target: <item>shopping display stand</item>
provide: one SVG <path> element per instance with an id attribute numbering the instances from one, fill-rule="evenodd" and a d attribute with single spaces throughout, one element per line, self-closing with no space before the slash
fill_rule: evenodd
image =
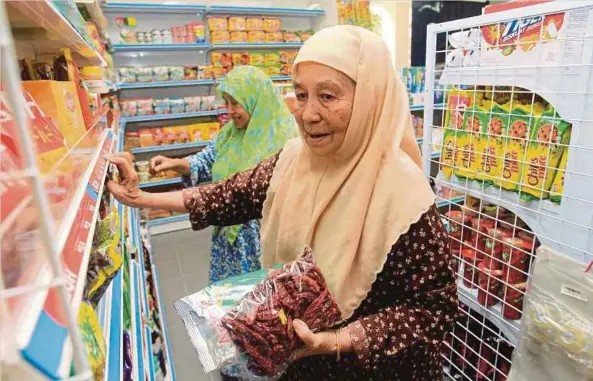
<path id="1" fill-rule="evenodd" d="M 593 124 L 588 112 L 593 108 L 592 62 L 593 3 L 589 1 L 573 2 L 552 2 L 428 26 L 425 113 L 425 135 L 423 150 L 425 172 L 438 184 L 461 192 L 465 199 L 479 200 L 481 206 L 464 208 L 461 203 L 452 203 L 446 211 L 460 210 L 473 218 L 492 219 L 500 226 L 510 227 L 513 233 L 522 232 L 527 236 L 535 235 L 534 245 L 542 244 L 582 262 L 584 271 L 593 258 L 593 170 Z M 513 309 L 521 316 L 521 303 L 525 289 L 504 280 L 494 305 L 486 305 L 478 300 L 478 293 L 490 293 L 489 286 L 472 280 L 466 270 L 478 265 L 471 260 L 471 251 L 478 249 L 464 239 L 466 233 L 476 234 L 476 226 L 463 216 L 452 218 L 449 212 L 444 218 L 459 229 L 453 237 L 461 247 L 469 246 L 470 255 L 459 255 L 459 251 L 453 251 L 459 266 L 459 300 L 470 308 L 461 310 L 463 317 L 457 324 L 448 342 L 445 357 L 446 371 L 450 377 L 460 374 L 463 379 L 505 377 L 512 360 L 509 351 L 503 351 L 501 344 L 515 348 L 520 344 L 520 319 L 511 320 L 502 315 Z M 442 115 L 437 119 L 432 95 L 438 85 L 448 85 L 466 92 L 450 90 L 457 102 L 468 94 L 471 103 L 483 95 L 492 99 L 532 97 L 523 107 L 524 113 L 516 111 L 521 107 L 504 103 L 505 113 L 487 108 L 479 110 L 470 105 L 448 102 Z M 558 113 L 548 126 L 543 125 L 541 113 L 534 111 L 541 97 Z M 481 158 L 489 165 L 501 165 L 500 176 L 484 181 L 486 170 L 484 165 L 471 166 L 465 163 Z M 502 140 L 496 129 L 489 129 L 496 118 L 508 118 L 510 124 L 509 137 Z M 548 174 L 563 175 L 563 190 L 561 179 L 553 183 L 561 187 L 534 188 L 536 176 L 544 180 Z M 545 128 L 559 126 L 562 120 L 572 126 L 570 140 L 560 142 L 562 131 L 547 134 Z M 467 119 L 479 116 L 489 126 L 476 133 L 467 133 Z M 534 160 L 529 144 L 540 144 L 544 138 L 554 139 L 553 143 L 545 142 L 549 150 Z M 505 141 L 501 154 L 479 150 L 480 144 Z M 501 242 L 511 257 L 522 249 L 494 237 L 493 242 Z M 448 158 L 433 156 L 433 135 L 439 132 L 438 147 Z M 552 161 L 555 153 L 563 148 L 566 166 Z M 532 273 L 527 268 L 519 270 L 522 282 L 528 282 Z M 446 60 L 447 64 L 443 70 L 437 70 L 434 63 Z M 464 119 L 457 124 L 446 117 L 446 114 Z M 512 259 L 503 256 L 503 268 L 517 269 L 505 262 Z M 482 207 L 487 205 L 496 215 L 487 214 Z M 523 175 L 515 178 L 511 175 L 518 169 Z M 445 50 L 436 48 L 442 41 L 446 43 Z M 514 301 L 508 298 L 510 292 L 518 296 Z M 519 150 L 514 148 L 517 140 L 521 142 Z M 529 256 L 537 260 L 532 249 Z"/>

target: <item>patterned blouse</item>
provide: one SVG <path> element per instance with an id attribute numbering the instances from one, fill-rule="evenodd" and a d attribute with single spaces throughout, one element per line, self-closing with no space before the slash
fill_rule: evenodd
<path id="1" fill-rule="evenodd" d="M 261 265 L 259 261 L 261 250 L 259 235 L 260 225 L 259 219 L 251 219 L 243 224 L 235 241 L 231 243 L 219 228 L 215 227 L 212 237 L 209 276 L 209 282 L 211 283 L 248 272 L 252 272 L 260 269 Z M 212 181 L 212 166 L 216 158 L 215 143 L 211 143 L 199 153 L 187 157 L 190 164 L 190 177 L 184 177 L 184 183 L 186 187 L 194 187 L 200 184 Z"/>
<path id="2" fill-rule="evenodd" d="M 327 380 L 428 381 L 443 380 L 442 360 L 440 349 L 446 333 L 452 329 L 457 313 L 457 296 L 454 275 L 450 265 L 451 258 L 447 233 L 442 223 L 437 209 L 433 205 L 405 234 L 401 235 L 390 251 L 385 265 L 366 298 L 348 321 L 343 323 L 341 327 L 348 327 L 353 346 L 353 353 L 344 355 L 339 362 L 335 356 L 313 356 L 294 362 L 281 377 L 281 381 Z M 263 204 L 278 155 L 262 162 L 252 170 L 237 174 L 225 182 L 184 190 L 184 202 L 194 229 L 199 230 L 211 225 L 234 224 L 261 217 Z"/>

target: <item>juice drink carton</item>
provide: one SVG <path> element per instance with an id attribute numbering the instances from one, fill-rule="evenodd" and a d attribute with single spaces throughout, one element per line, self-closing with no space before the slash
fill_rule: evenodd
<path id="1" fill-rule="evenodd" d="M 52 119 L 65 139 L 69 147 L 73 147 L 86 132 L 85 125 L 78 97 L 75 83 L 67 81 L 23 81 L 23 87 L 33 98 L 46 115 Z"/>
<path id="2" fill-rule="evenodd" d="M 556 176 L 557 168 L 566 149 L 570 141 L 571 129 L 571 125 L 567 122 L 561 119 L 559 115 L 551 108 L 542 114 L 542 116 L 536 121 L 535 126 L 532 130 L 530 136 L 530 140 L 527 146 L 527 151 L 521 184 L 521 197 L 526 200 L 533 199 L 543 199 L 548 198 L 548 193 Z"/>

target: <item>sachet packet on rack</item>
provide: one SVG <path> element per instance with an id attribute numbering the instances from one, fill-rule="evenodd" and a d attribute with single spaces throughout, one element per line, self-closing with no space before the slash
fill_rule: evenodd
<path id="1" fill-rule="evenodd" d="M 271 380 L 280 376 L 294 359 L 302 343 L 293 328 L 293 320 L 299 319 L 305 322 L 313 332 L 320 331 L 333 326 L 341 320 L 341 313 L 328 288 L 320 269 L 316 265 L 311 249 L 306 248 L 303 255 L 298 259 L 269 274 L 258 272 L 258 276 L 266 275 L 256 284 L 251 284 L 248 292 L 242 292 L 234 285 L 238 279 L 234 278 L 227 280 L 229 287 L 223 297 L 225 302 L 230 302 L 229 295 L 241 296 L 236 299 L 233 307 L 222 313 L 224 302 L 220 304 L 220 296 L 216 297 L 212 289 L 207 294 L 203 291 L 177 302 L 175 307 L 182 317 L 206 371 L 221 369 L 227 374 L 250 380 L 266 379 Z M 246 283 L 239 284 L 241 291 L 245 291 Z M 200 305 L 196 308 L 194 303 L 199 301 Z M 217 304 L 221 307 L 213 308 Z"/>

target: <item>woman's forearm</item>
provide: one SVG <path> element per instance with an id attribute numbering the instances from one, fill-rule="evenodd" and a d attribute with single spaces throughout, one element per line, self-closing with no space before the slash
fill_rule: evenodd
<path id="1" fill-rule="evenodd" d="M 155 193 L 143 192 L 138 204 L 140 204 L 135 206 L 142 208 L 157 209 L 163 209 L 178 212 L 186 212 L 183 198 L 182 191 L 171 191 L 173 192 Z"/>
<path id="2" fill-rule="evenodd" d="M 190 163 L 188 158 L 181 158 L 177 159 L 173 159 L 175 164 L 174 168 L 176 172 L 177 172 L 184 176 L 189 176 L 191 173 L 191 168 Z"/>

